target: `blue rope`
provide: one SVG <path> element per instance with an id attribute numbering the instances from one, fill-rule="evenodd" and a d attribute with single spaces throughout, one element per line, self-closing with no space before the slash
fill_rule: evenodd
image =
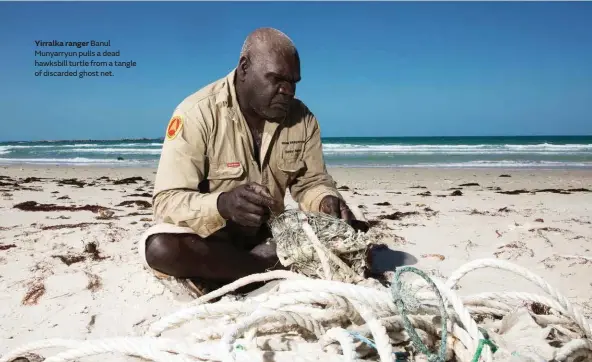
<path id="1" fill-rule="evenodd" d="M 377 349 L 377 348 L 374 342 L 360 334 L 361 333 L 349 331 L 349 334 L 353 337 L 365 343 L 375 349 Z M 396 361 L 407 361 L 408 356 L 409 358 L 409 353 L 405 352 L 393 352 L 396 358 Z"/>

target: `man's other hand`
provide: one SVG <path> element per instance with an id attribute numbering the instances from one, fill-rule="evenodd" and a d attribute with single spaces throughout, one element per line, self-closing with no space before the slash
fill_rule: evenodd
<path id="1" fill-rule="evenodd" d="M 330 215 L 336 218 L 341 219 L 351 225 L 352 222 L 355 218 L 353 214 L 345 202 L 339 198 L 331 195 L 325 197 L 321 200 L 320 207 L 320 212 Z"/>
<path id="2" fill-rule="evenodd" d="M 236 187 L 231 191 L 222 193 L 217 200 L 218 211 L 223 218 L 227 220 L 231 220 L 237 224 L 249 227 L 259 227 L 269 219 L 270 215 L 270 210 L 274 207 L 275 201 L 266 187 L 256 183 L 250 183 Z"/>

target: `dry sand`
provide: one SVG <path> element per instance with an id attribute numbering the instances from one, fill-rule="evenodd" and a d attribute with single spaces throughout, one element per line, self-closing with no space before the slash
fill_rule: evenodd
<path id="1" fill-rule="evenodd" d="M 182 307 L 167 289 L 142 268 L 136 249 L 139 236 L 152 222 L 150 206 L 154 169 L 136 169 L 89 167 L 26 167 L 0 167 L 0 343 L 0 355 L 22 344 L 47 338 L 68 338 L 81 339 L 124 336 L 140 333 L 151 322 Z M 348 186 L 343 195 L 353 207 L 360 207 L 373 226 L 372 233 L 394 250 L 376 256 L 377 268 L 386 270 L 400 264 L 412 264 L 435 275 L 446 276 L 462 264 L 478 258 L 497 258 L 518 264 L 543 277 L 583 310 L 587 317 L 592 316 L 592 262 L 576 256 L 592 257 L 592 191 L 592 171 L 526 170 L 346 169 L 329 169 L 340 186 Z M 462 295 L 490 291 L 519 291 L 540 292 L 537 288 L 511 274 L 487 268 L 464 277 L 457 292 Z M 48 204 L 69 208 L 97 205 L 114 211 L 114 216 L 103 218 L 94 210 L 26 211 L 14 207 L 26 201 L 25 208 Z M 131 177 L 140 177 L 121 184 L 115 181 Z M 517 190 L 527 190 L 518 194 L 499 193 Z"/>

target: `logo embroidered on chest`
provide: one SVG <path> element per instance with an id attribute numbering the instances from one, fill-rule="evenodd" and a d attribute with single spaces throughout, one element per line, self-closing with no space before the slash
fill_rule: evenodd
<path id="1" fill-rule="evenodd" d="M 231 168 L 235 168 L 240 167 L 240 162 L 229 162 L 231 163 L 227 163 L 227 167 Z"/>
<path id="2" fill-rule="evenodd" d="M 167 127 L 166 134 L 166 138 L 170 140 L 173 140 L 179 133 L 183 126 L 183 122 L 181 117 L 179 116 L 175 116 L 171 118 Z"/>

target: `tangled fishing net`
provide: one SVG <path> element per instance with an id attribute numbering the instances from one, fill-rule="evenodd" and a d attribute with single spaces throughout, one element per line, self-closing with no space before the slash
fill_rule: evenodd
<path id="1" fill-rule="evenodd" d="M 366 263 L 369 246 L 364 233 L 356 230 L 345 222 L 325 214 L 305 212 L 294 210 L 287 210 L 269 222 L 273 238 L 277 247 L 277 254 L 281 264 L 285 267 L 290 267 L 291 270 L 310 277 L 347 282 L 359 282 L 366 269 Z"/>
<path id="2" fill-rule="evenodd" d="M 79 360 L 85 357 L 111 353 L 163 362 L 230 361 L 373 361 L 484 362 L 499 361 L 522 362 L 579 362 L 592 361 L 592 325 L 570 301 L 540 277 L 517 265 L 494 259 L 478 259 L 461 266 L 445 280 L 430 276 L 418 269 L 408 266 L 398 268 L 389 288 L 379 285 L 370 287 L 359 283 L 348 283 L 360 270 L 367 243 L 362 243 L 363 236 L 345 227 L 337 220 L 328 219 L 321 216 L 290 211 L 274 220 L 273 231 L 278 238 L 278 250 L 284 264 L 302 272 L 274 271 L 245 277 L 188 303 L 184 308 L 156 321 L 138 336 L 85 340 L 47 339 L 22 346 L 2 356 L 0 362 L 10 362 L 33 351 L 49 348 L 67 349 L 49 358 L 44 362 L 59 362 Z M 483 267 L 511 272 L 536 284 L 547 295 L 516 292 L 488 292 L 460 297 L 455 290 L 458 283 L 468 273 Z M 223 298 L 215 303 L 210 302 L 248 284 L 274 280 L 264 290 L 240 300 Z M 187 328 L 173 338 L 169 333 L 182 327 Z"/>

